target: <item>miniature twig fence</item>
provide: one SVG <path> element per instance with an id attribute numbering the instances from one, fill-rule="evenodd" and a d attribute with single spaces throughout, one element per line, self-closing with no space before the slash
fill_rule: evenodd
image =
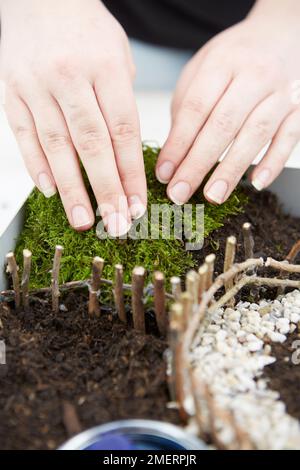
<path id="1" fill-rule="evenodd" d="M 218 448 L 231 447 L 221 442 L 216 429 L 220 422 L 231 428 L 233 437 L 231 448 L 240 449 L 252 449 L 253 445 L 246 431 L 240 429 L 232 415 L 225 410 L 219 409 L 216 405 L 208 383 L 199 383 L 199 379 L 195 376 L 192 355 L 193 348 L 198 344 L 204 330 L 205 325 L 209 325 L 213 314 L 217 309 L 225 305 L 233 307 L 235 303 L 235 297 L 242 288 L 248 285 L 258 287 L 262 286 L 281 287 L 282 291 L 288 287 L 300 289 L 300 280 L 288 279 L 287 274 L 300 274 L 300 265 L 290 263 L 300 251 L 300 241 L 296 244 L 290 252 L 288 262 L 275 260 L 271 258 L 253 258 L 254 242 L 250 224 L 245 224 L 243 228 L 245 255 L 253 255 L 240 263 L 235 263 L 236 241 L 235 237 L 228 237 L 226 246 L 224 262 L 224 272 L 214 279 L 214 255 L 207 256 L 204 265 L 199 268 L 198 273 L 189 272 L 186 277 L 186 291 L 177 298 L 171 309 L 177 321 L 170 321 L 170 346 L 172 350 L 173 378 L 170 382 L 172 386 L 172 396 L 175 392 L 178 408 L 182 417 L 195 417 L 198 423 L 200 434 L 204 435 L 208 432 Z M 268 267 L 279 271 L 279 276 L 274 278 L 259 276 L 256 271 L 263 267 Z M 224 293 L 215 301 L 216 295 L 220 289 L 224 289 Z M 189 295 L 189 303 L 185 297 Z M 198 293 L 194 294 L 197 287 Z"/>
<path id="2" fill-rule="evenodd" d="M 231 427 L 235 437 L 231 448 L 247 449 L 253 447 L 246 433 L 240 429 L 231 415 L 227 412 L 216 407 L 208 384 L 200 383 L 195 375 L 190 352 L 201 337 L 205 322 L 209 322 L 215 310 L 225 305 L 233 307 L 235 303 L 235 297 L 242 288 L 248 285 L 258 287 L 262 286 L 279 287 L 283 293 L 286 287 L 300 288 L 300 280 L 288 279 L 290 273 L 300 274 L 300 265 L 292 264 L 300 251 L 300 241 L 296 243 L 283 261 L 278 261 L 272 258 L 254 258 L 254 242 L 250 224 L 243 224 L 245 262 L 235 263 L 237 242 L 234 236 L 228 237 L 225 251 L 223 273 L 214 279 L 215 254 L 207 255 L 204 263 L 197 271 L 189 271 L 186 276 L 184 292 L 180 277 L 173 276 L 170 280 L 171 293 L 166 292 L 164 275 L 160 272 L 154 272 L 151 288 L 158 331 L 164 336 L 168 331 L 171 360 L 168 382 L 172 401 L 176 402 L 183 422 L 194 416 L 198 422 L 200 433 L 209 431 L 215 443 L 221 448 L 222 444 L 216 430 L 216 422 L 221 421 Z M 39 294 L 51 294 L 52 311 L 59 315 L 60 305 L 59 301 L 61 293 L 69 290 L 89 288 L 88 312 L 90 316 L 99 316 L 101 312 L 100 299 L 102 285 L 112 288 L 116 311 L 120 320 L 124 323 L 128 322 L 124 294 L 127 290 L 131 295 L 131 305 L 133 325 L 136 330 L 145 333 L 145 293 L 150 291 L 145 284 L 146 270 L 140 266 L 133 268 L 131 285 L 123 282 L 123 266 L 118 263 L 115 267 L 114 281 L 102 278 L 104 260 L 96 256 L 92 262 L 91 279 L 60 284 L 59 278 L 63 247 L 56 246 L 52 270 L 51 286 L 33 290 L 29 290 L 32 253 L 24 249 L 23 256 L 24 262 L 21 285 L 14 253 L 9 253 L 6 258 L 7 262 L 7 271 L 12 277 L 13 290 L 1 291 L 1 298 L 9 301 L 14 300 L 17 309 L 23 304 L 24 309 L 28 309 L 30 298 Z M 258 269 L 263 267 L 275 269 L 279 272 L 278 277 L 271 278 L 257 275 Z M 172 303 L 169 316 L 167 306 L 171 299 Z M 216 295 L 223 288 L 224 292 L 218 299 Z"/>
<path id="3" fill-rule="evenodd" d="M 19 269 L 13 252 L 7 254 L 7 271 L 12 277 L 13 290 L 2 291 L 0 300 L 15 301 L 16 309 L 22 306 L 26 311 L 29 306 L 30 298 L 42 294 L 50 294 L 52 310 L 55 314 L 59 314 L 61 294 L 66 291 L 76 289 L 88 289 L 89 294 L 88 307 L 88 314 L 92 317 L 99 317 L 101 313 L 101 287 L 105 285 L 111 288 L 117 313 L 120 320 L 126 324 L 128 320 L 126 310 L 124 291 L 128 291 L 131 295 L 131 305 L 133 325 L 136 330 L 145 333 L 145 293 L 149 290 L 149 286 L 145 286 L 146 272 L 143 267 L 138 266 L 133 269 L 131 285 L 123 282 L 123 266 L 118 263 L 115 267 L 115 273 L 114 280 L 105 279 L 102 277 L 104 261 L 101 257 L 95 257 L 92 262 L 91 279 L 80 281 L 76 281 L 60 284 L 59 279 L 61 262 L 63 258 L 63 246 L 56 246 L 51 273 L 51 286 L 33 290 L 29 290 L 32 253 L 28 250 L 23 251 L 23 269 L 21 283 L 19 277 Z M 166 335 L 168 328 L 168 316 L 167 307 L 168 301 L 178 299 L 181 293 L 180 279 L 176 277 L 172 278 L 171 282 L 173 294 L 166 292 L 164 274 L 156 271 L 153 275 L 153 285 L 150 286 L 152 294 L 157 326 L 161 335 Z"/>

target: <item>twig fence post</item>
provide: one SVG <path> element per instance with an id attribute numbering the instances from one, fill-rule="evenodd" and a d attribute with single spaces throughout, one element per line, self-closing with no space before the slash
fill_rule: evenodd
<path id="1" fill-rule="evenodd" d="M 226 245 L 224 263 L 224 267 L 223 272 L 225 272 L 229 270 L 232 266 L 234 264 L 236 252 L 236 245 L 237 241 L 235 236 L 231 236 L 227 238 Z M 228 292 L 233 287 L 234 281 L 235 280 L 231 279 L 225 283 L 225 292 Z M 235 303 L 234 296 L 228 303 L 229 306 L 233 307 Z"/>
<path id="2" fill-rule="evenodd" d="M 11 275 L 13 284 L 15 305 L 17 310 L 20 306 L 21 300 L 20 292 L 20 288 L 18 271 L 18 267 L 16 261 L 15 256 L 13 252 L 11 252 L 6 255 L 7 267 L 7 272 Z"/>
<path id="3" fill-rule="evenodd" d="M 170 280 L 171 286 L 171 291 L 175 301 L 178 301 L 181 293 L 181 279 L 177 276 L 172 276 Z"/>
<path id="4" fill-rule="evenodd" d="M 117 264 L 116 266 L 115 264 L 115 272 L 114 293 L 115 303 L 118 316 L 120 320 L 121 321 L 126 324 L 127 322 L 127 317 L 125 309 L 124 297 L 123 286 L 123 267 L 121 264 Z"/>
<path id="5" fill-rule="evenodd" d="M 52 294 L 52 309 L 54 313 L 58 313 L 59 309 L 59 298 L 60 294 L 59 287 L 59 278 L 60 264 L 63 251 L 63 247 L 59 245 L 57 245 L 55 250 L 54 261 L 53 259 L 52 278 L 51 282 Z"/>
<path id="6" fill-rule="evenodd" d="M 165 279 L 163 273 L 156 271 L 153 276 L 154 292 L 154 304 L 156 320 L 159 331 L 161 335 L 165 335 L 167 331 L 167 318 L 166 307 L 165 284 Z"/>
<path id="7" fill-rule="evenodd" d="M 29 306 L 29 286 L 31 269 L 32 255 L 31 251 L 24 249 L 23 252 L 23 269 L 21 285 L 22 289 L 22 299 L 23 305 L 25 310 L 27 310 Z"/>
<path id="8" fill-rule="evenodd" d="M 101 312 L 100 304 L 99 302 L 101 283 L 101 278 L 103 270 L 104 264 L 104 260 L 99 257 L 94 257 L 92 265 L 92 276 L 89 288 L 89 298 L 88 309 L 89 315 L 99 316 Z"/>
<path id="9" fill-rule="evenodd" d="M 132 308 L 133 324 L 135 329 L 145 334 L 145 314 L 144 307 L 143 296 L 145 277 L 145 268 L 137 266 L 133 269 L 132 278 Z"/>

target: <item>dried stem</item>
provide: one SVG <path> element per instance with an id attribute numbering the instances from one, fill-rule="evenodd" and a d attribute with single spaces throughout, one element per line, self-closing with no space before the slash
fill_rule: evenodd
<path id="1" fill-rule="evenodd" d="M 295 259 L 298 255 L 300 252 L 300 240 L 298 240 L 293 246 L 288 254 L 285 259 L 290 263 L 293 263 Z"/>
<path id="2" fill-rule="evenodd" d="M 104 265 L 104 260 L 99 257 L 94 257 L 92 265 L 92 275 L 90 284 L 89 289 L 89 296 L 88 309 L 89 315 L 94 315 L 99 316 L 101 312 L 99 301 L 100 293 L 101 281 L 101 277 Z"/>
<path id="3" fill-rule="evenodd" d="M 205 262 L 208 268 L 207 275 L 206 290 L 208 290 L 211 286 L 213 283 L 214 274 L 214 270 L 215 258 L 216 258 L 215 254 L 211 254 L 207 256 L 206 255 Z"/>
<path id="4" fill-rule="evenodd" d="M 180 298 L 180 302 L 182 306 L 183 311 L 183 315 L 184 329 L 185 329 L 192 315 L 193 309 L 193 300 L 192 296 L 189 292 L 185 292 L 181 294 Z"/>
<path id="5" fill-rule="evenodd" d="M 19 308 L 21 299 L 20 294 L 20 288 L 18 271 L 18 267 L 16 261 L 15 256 L 13 252 L 11 252 L 6 255 L 7 267 L 7 271 L 12 277 L 13 286 L 14 292 L 14 296 L 15 304 L 16 308 Z"/>
<path id="6" fill-rule="evenodd" d="M 145 331 L 145 316 L 143 298 L 143 293 L 145 277 L 145 269 L 142 267 L 134 267 L 132 275 L 132 306 L 133 324 L 135 329 L 140 331 L 144 333 Z"/>
<path id="7" fill-rule="evenodd" d="M 82 431 L 82 426 L 79 420 L 78 415 L 76 409 L 74 405 L 67 401 L 63 401 L 63 422 L 68 435 L 70 437 L 79 433 Z"/>
<path id="8" fill-rule="evenodd" d="M 236 238 L 237 237 L 231 236 L 227 238 L 226 245 L 225 253 L 224 266 L 224 272 L 228 271 L 232 266 L 234 264 L 236 252 L 236 246 L 237 242 Z M 230 290 L 233 286 L 233 279 L 231 279 L 231 280 L 225 283 L 225 291 L 226 291 Z"/>
<path id="9" fill-rule="evenodd" d="M 199 293 L 198 295 L 199 287 L 199 276 L 196 272 L 192 270 L 187 273 L 186 278 L 186 290 L 191 296 L 193 304 L 198 304 L 198 299 Z"/>
<path id="10" fill-rule="evenodd" d="M 250 259 L 254 257 L 254 239 L 252 233 L 252 227 L 250 223 L 246 222 L 247 223 L 244 223 L 242 228 L 243 232 L 244 242 L 245 260 Z"/>
<path id="11" fill-rule="evenodd" d="M 199 267 L 198 271 L 199 279 L 199 284 L 198 299 L 198 303 L 200 303 L 204 294 L 206 290 L 207 282 L 208 266 L 205 262 L 203 265 Z"/>
<path id="12" fill-rule="evenodd" d="M 171 388 L 173 396 L 178 403 L 180 416 L 183 422 L 187 422 L 187 414 L 184 407 L 185 393 L 185 368 L 182 359 L 182 334 L 184 330 L 183 306 L 179 303 L 175 303 L 171 306 L 170 317 L 170 343 L 172 355 L 171 378 Z"/>
<path id="13" fill-rule="evenodd" d="M 292 273 L 300 273 L 300 265 L 290 264 L 285 261 L 280 261 L 282 262 L 273 259 L 273 258 L 268 257 L 265 263 L 265 264 L 266 267 L 270 267 L 278 270 L 287 272 Z"/>
<path id="14" fill-rule="evenodd" d="M 165 285 L 165 281 L 164 274 L 160 272 L 155 272 L 153 276 L 154 290 L 154 304 L 156 320 L 159 331 L 161 335 L 165 335 L 167 330 L 167 317 L 166 308 Z"/>
<path id="15" fill-rule="evenodd" d="M 27 310 L 29 306 L 29 286 L 31 269 L 32 255 L 31 251 L 24 249 L 23 252 L 23 269 L 21 285 L 22 289 L 22 299 L 25 310 Z"/>
<path id="16" fill-rule="evenodd" d="M 181 293 L 181 280 L 179 277 L 175 276 L 174 276 L 170 279 L 172 295 L 174 296 L 174 300 L 177 301 L 178 301 Z"/>
<path id="17" fill-rule="evenodd" d="M 123 267 L 121 264 L 117 264 L 116 266 L 115 264 L 115 275 L 114 292 L 115 304 L 119 319 L 124 323 L 127 323 L 127 317 L 125 309 L 124 297 L 123 286 Z"/>
<path id="18" fill-rule="evenodd" d="M 60 264 L 63 251 L 63 247 L 59 245 L 57 245 L 55 250 L 55 254 L 53 262 L 52 275 L 51 285 L 52 295 L 52 309 L 56 314 L 59 310 L 59 298 L 60 294 L 59 287 L 59 278 Z"/>

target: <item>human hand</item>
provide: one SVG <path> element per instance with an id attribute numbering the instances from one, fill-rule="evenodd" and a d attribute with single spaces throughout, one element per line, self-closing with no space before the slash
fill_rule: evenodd
<path id="1" fill-rule="evenodd" d="M 29 171 L 37 187 L 48 197 L 54 195 L 57 187 L 70 223 L 76 230 L 86 230 L 94 224 L 94 213 L 81 175 L 79 158 L 83 164 L 95 195 L 105 226 L 112 236 L 122 235 L 129 230 L 131 221 L 145 210 L 147 202 L 146 186 L 138 115 L 133 94 L 132 83 L 135 72 L 127 38 L 121 27 L 99 0 L 46 0 L 42 2 L 35 0 L 1 0 L 1 41 L 0 74 L 6 86 L 5 109 Z"/>
<path id="2" fill-rule="evenodd" d="M 271 14 L 267 17 L 259 7 L 244 21 L 218 35 L 200 50 L 184 69 L 176 90 L 172 106 L 172 125 L 169 136 L 160 154 L 156 169 L 157 178 L 164 183 L 168 183 L 167 193 L 172 201 L 178 204 L 184 204 L 196 190 L 227 148 L 232 144 L 222 162 L 217 166 L 204 187 L 204 195 L 210 202 L 221 204 L 227 199 L 259 152 L 271 141 L 271 145 L 263 159 L 254 170 L 251 177 L 252 184 L 259 190 L 263 189 L 278 176 L 290 154 L 300 137 L 300 119 L 299 100 L 293 99 L 296 91 L 293 87 L 300 83 L 300 63 L 297 49 L 300 37 L 300 14 L 292 10 L 287 18 L 286 12 L 277 11 L 273 19 Z M 271 6 L 275 10 L 274 2 L 268 2 Z M 299 4 L 294 3 L 295 8 L 299 11 Z M 284 10 L 285 2 L 279 2 Z"/>

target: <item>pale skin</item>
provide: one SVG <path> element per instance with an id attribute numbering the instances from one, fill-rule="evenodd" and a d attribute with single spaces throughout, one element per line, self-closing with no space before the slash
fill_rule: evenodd
<path id="1" fill-rule="evenodd" d="M 94 224 L 94 214 L 83 182 L 79 161 L 84 166 L 108 231 L 113 236 L 121 235 L 130 229 L 131 220 L 142 215 L 146 208 L 147 197 L 138 114 L 132 89 L 135 72 L 127 37 L 122 28 L 98 0 L 0 0 L 2 31 L 0 55 L 0 75 L 6 86 L 5 108 L 28 169 L 36 185 L 49 198 L 58 190 L 71 225 L 77 230 L 86 230 Z M 168 197 L 177 204 L 184 204 L 198 188 L 224 152 L 230 146 L 228 153 L 212 173 L 204 187 L 204 195 L 211 203 L 222 204 L 228 198 L 260 150 L 270 142 L 269 149 L 250 177 L 255 189 L 262 190 L 274 181 L 300 138 L 300 54 L 300 2 L 296 0 L 259 0 L 245 20 L 215 37 L 199 50 L 183 71 L 174 94 L 170 134 L 158 158 L 156 169 L 157 179 L 166 184 Z"/>

